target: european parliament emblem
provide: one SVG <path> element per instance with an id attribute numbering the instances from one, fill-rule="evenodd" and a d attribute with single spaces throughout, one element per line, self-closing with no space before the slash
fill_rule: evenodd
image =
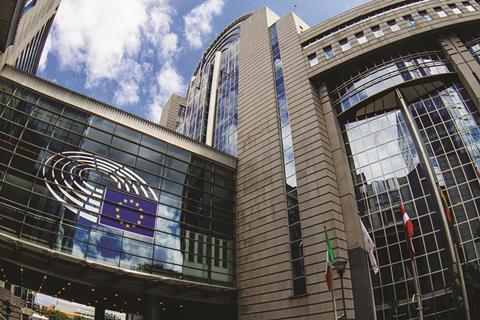
<path id="1" fill-rule="evenodd" d="M 42 173 L 46 186 L 56 200 L 62 203 L 72 212 L 93 223 L 98 223 L 152 237 L 155 224 L 156 204 L 158 197 L 153 190 L 141 176 L 128 167 L 109 159 L 83 151 L 65 151 L 58 154 L 54 154 L 45 161 Z M 99 174 L 109 177 L 116 185 L 116 192 L 97 182 L 95 176 Z"/>
<path id="2" fill-rule="evenodd" d="M 155 219 L 157 206 L 154 202 L 142 199 L 106 188 L 104 198 L 104 203 L 101 212 L 100 223 L 109 226 L 146 236 L 150 237 L 154 237 Z"/>

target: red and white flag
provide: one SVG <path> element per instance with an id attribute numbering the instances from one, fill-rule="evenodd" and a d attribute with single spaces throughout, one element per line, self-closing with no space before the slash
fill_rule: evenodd
<path id="1" fill-rule="evenodd" d="M 415 258 L 415 253 L 413 245 L 412 240 L 414 233 L 414 227 L 413 223 L 407 213 L 403 204 L 403 202 L 400 202 L 400 206 L 402 217 L 404 227 L 404 231 L 407 249 L 409 252 L 411 259 L 414 260 Z"/>

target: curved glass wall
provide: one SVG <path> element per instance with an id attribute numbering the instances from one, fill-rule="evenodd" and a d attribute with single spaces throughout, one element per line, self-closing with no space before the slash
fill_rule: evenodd
<path id="1" fill-rule="evenodd" d="M 432 164 L 436 164 L 436 183 L 442 190 L 453 214 L 460 244 L 462 262 L 478 261 L 480 257 L 480 223 L 479 219 L 480 205 L 480 187 L 479 183 L 480 167 L 480 117 L 476 108 L 461 84 L 454 81 L 426 94 L 419 94 L 425 91 L 423 86 L 414 87 L 419 97 L 411 102 L 409 106 L 410 111 L 413 115 Z"/>
<path id="2" fill-rule="evenodd" d="M 84 259 L 122 268 L 204 282 L 233 285 L 234 263 L 234 171 L 184 150 L 121 125 L 59 103 L 2 80 L 0 86 L 0 232 Z"/>
<path id="3" fill-rule="evenodd" d="M 434 75 L 454 72 L 441 52 L 433 51 L 434 52 L 413 53 L 394 58 L 388 58 L 382 61 L 378 61 L 352 75 L 350 79 L 337 86 L 331 93 L 335 105 L 337 105 L 336 110 L 339 115 L 345 111 L 353 107 L 364 100 L 378 93 L 408 81 Z"/>
<path id="4" fill-rule="evenodd" d="M 211 81 L 213 69 L 213 64 L 202 61 L 202 65 L 200 67 L 201 72 L 193 77 L 189 85 L 187 97 L 187 104 L 186 109 L 180 123 L 177 124 L 177 131 L 191 138 L 203 143 L 205 142 L 206 132 L 206 125 L 209 99 L 210 95 Z"/>
<path id="5" fill-rule="evenodd" d="M 403 228 L 400 203 L 403 203 L 415 227 L 415 236 L 413 242 L 416 252 L 417 266 L 425 311 L 425 315 L 445 313 L 453 307 L 446 284 L 452 279 L 441 224 L 429 186 L 419 162 L 418 154 L 401 112 L 398 109 L 380 114 L 373 114 L 364 119 L 353 120 L 343 124 L 344 137 L 349 156 L 349 160 L 358 205 L 362 220 L 377 246 L 376 254 L 380 268 L 380 274 L 371 276 L 378 319 L 391 319 L 400 314 L 409 319 L 416 316 L 415 305 L 410 303 L 410 298 L 415 292 L 415 285 L 413 281 L 413 269 L 409 254 L 405 249 Z"/>
<path id="6" fill-rule="evenodd" d="M 234 38 L 222 52 L 220 72 L 220 76 L 217 94 L 217 99 L 215 123 L 214 147 L 231 155 L 236 156 L 237 152 L 238 102 L 237 101 L 238 90 L 239 54 L 239 44 L 240 38 Z"/>
<path id="7" fill-rule="evenodd" d="M 213 146 L 218 149 L 236 157 L 238 115 L 237 108 L 239 55 L 240 25 L 235 25 L 216 44 L 205 53 L 198 69 L 192 78 L 187 93 L 187 104 L 185 112 L 179 116 L 179 120 L 176 127 L 176 131 L 205 144 L 207 135 L 208 115 L 211 110 L 215 109 Z M 214 76 L 215 58 L 217 51 L 221 53 L 218 79 Z M 216 99 L 211 100 L 211 94 L 215 94 Z M 215 106 L 209 106 L 211 101 L 215 101 Z M 212 92 L 212 87 L 217 89 Z"/>
<path id="8" fill-rule="evenodd" d="M 361 218 L 376 243 L 380 274 L 371 276 L 378 319 L 392 319 L 396 317 L 416 318 L 416 305 L 410 302 L 415 290 L 411 260 L 405 246 L 400 204 L 403 203 L 415 227 L 414 246 L 425 317 L 447 319 L 455 313 L 451 285 L 453 278 L 448 249 L 438 203 L 432 193 L 433 188 L 437 188 L 444 194 L 453 218 L 452 236 L 458 240 L 461 263 L 478 262 L 480 258 L 480 186 L 479 182 L 480 148 L 480 115 L 462 85 L 456 79 L 456 75 L 448 78 L 432 77 L 431 81 L 404 87 L 400 91 L 416 124 L 415 128 L 409 128 L 394 92 L 387 90 L 374 100 L 360 104 L 362 99 L 357 100 L 356 112 L 342 115 L 344 99 L 339 96 L 340 89 L 336 91 L 336 105 L 342 130 Z M 349 82 L 351 86 L 360 83 L 363 88 L 369 87 L 369 83 L 378 81 L 377 88 L 395 87 L 390 76 L 379 78 L 379 70 L 361 72 L 366 77 Z M 429 181 L 420 162 L 419 152 L 412 139 L 412 130 L 417 130 L 426 150 L 435 181 Z M 399 74 L 398 61 L 394 65 L 389 63 L 389 68 L 400 83 L 407 77 Z M 418 64 L 411 63 L 408 67 L 410 76 L 415 73 L 424 74 Z M 450 72 L 450 66 L 443 60 L 441 65 L 436 65 L 437 73 Z"/>

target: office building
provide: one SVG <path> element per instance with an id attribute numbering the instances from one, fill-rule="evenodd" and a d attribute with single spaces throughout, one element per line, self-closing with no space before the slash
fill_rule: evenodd
<path id="1" fill-rule="evenodd" d="M 236 186 L 236 280 L 238 319 L 333 319 L 334 306 L 324 277 L 326 248 L 323 230 L 326 226 L 337 256 L 348 260 L 344 289 L 348 319 L 409 319 L 417 318 L 416 304 L 411 302 L 415 289 L 413 278 L 414 270 L 406 250 L 400 205 L 404 205 L 415 226 L 414 245 L 425 319 L 450 319 L 463 316 L 462 309 L 455 306 L 452 284 L 461 264 L 478 262 L 480 257 L 479 212 L 480 206 L 479 165 L 480 30 L 479 1 L 430 1 L 426 0 L 392 1 L 371 1 L 311 27 L 293 13 L 280 17 L 267 8 L 242 16 L 227 27 L 209 46 L 195 69 L 186 97 L 186 109 L 179 112 L 177 131 L 237 157 Z M 380 267 L 379 275 L 370 271 L 363 247 L 360 219 L 377 245 L 376 257 Z M 335 278 L 337 316 L 343 313 L 340 282 Z"/>
<path id="2" fill-rule="evenodd" d="M 206 49 L 194 71 L 185 99 L 174 95 L 164 109 L 161 121 L 164 127 L 36 77 L 9 65 L 0 70 L 0 276 L 5 286 L 14 285 L 95 307 L 95 318 L 103 319 L 105 308 L 127 313 L 127 318 L 224 319 L 332 319 L 346 311 L 346 319 L 416 319 L 419 315 L 411 296 L 421 293 L 424 319 L 464 319 L 464 309 L 456 304 L 458 288 L 451 281 L 458 275 L 462 286 L 461 266 L 480 260 L 479 108 L 480 104 L 480 4 L 476 1 L 391 0 L 373 1 L 310 27 L 293 13 L 280 17 L 266 7 L 239 17 L 224 29 Z M 334 300 L 325 280 L 326 228 L 337 260 L 348 261 L 342 280 L 334 269 Z M 402 205 L 415 225 L 413 241 L 417 269 L 412 263 L 404 242 Z M 375 275 L 365 253 L 361 221 L 376 244 L 375 256 L 381 270 Z M 420 292 L 416 292 L 413 276 L 417 270 Z"/>
<path id="3" fill-rule="evenodd" d="M 153 123 L 7 66 L 0 73 L 1 132 L 0 191 L 0 244 L 2 280 L 8 284 L 25 286 L 37 292 L 95 307 L 97 319 L 102 319 L 100 313 L 107 309 L 133 314 L 143 314 L 145 319 L 153 319 L 160 315 L 188 318 L 201 311 L 213 319 L 233 318 L 234 288 L 234 216 L 235 158 L 180 135 Z"/>

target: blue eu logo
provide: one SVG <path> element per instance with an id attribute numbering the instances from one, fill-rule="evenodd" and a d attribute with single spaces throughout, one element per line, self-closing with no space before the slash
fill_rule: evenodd
<path id="1" fill-rule="evenodd" d="M 157 206 L 154 202 L 134 197 L 134 196 L 115 191 L 107 188 L 105 191 L 104 202 L 101 213 L 100 223 L 106 225 L 145 236 L 152 237 L 154 236 L 155 219 Z"/>

